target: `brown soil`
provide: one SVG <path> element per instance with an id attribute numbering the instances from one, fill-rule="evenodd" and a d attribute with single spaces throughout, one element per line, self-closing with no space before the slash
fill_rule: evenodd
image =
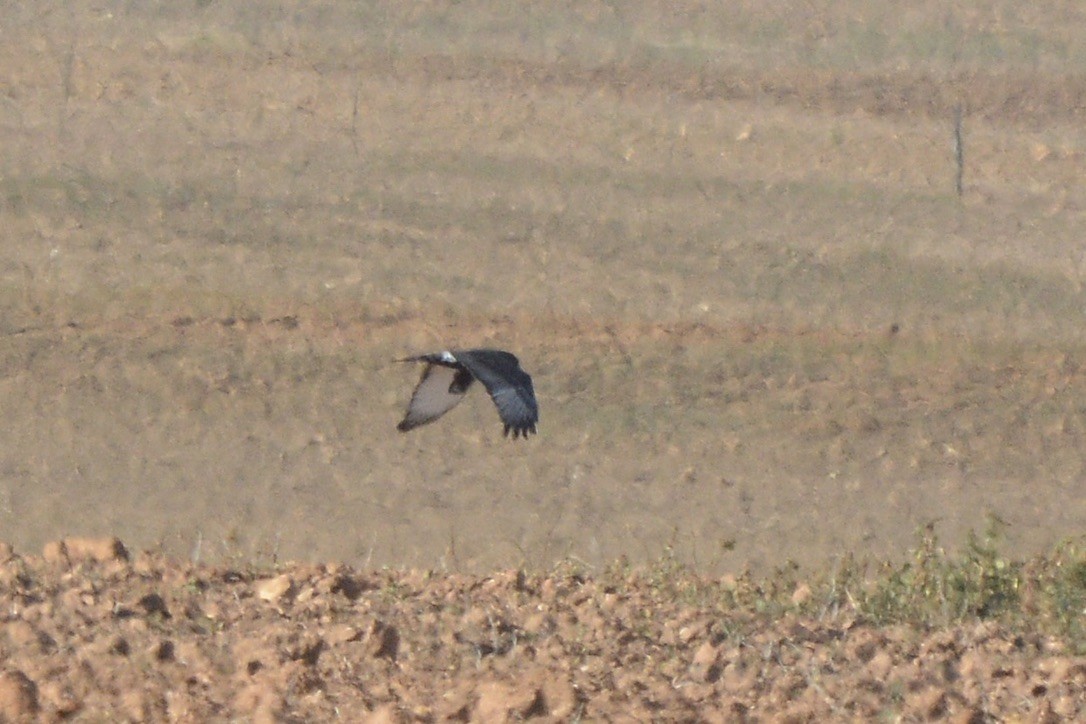
<path id="1" fill-rule="evenodd" d="M 67 573 L 55 563 L 18 562 L 40 577 L 8 581 L 11 664 L 32 681 L 42 711 L 125 709 L 155 718 L 191 705 L 194 720 L 264 706 L 322 719 L 348 688 L 361 708 L 482 707 L 507 685 L 528 711 L 596 712 L 608 695 L 621 707 L 690 706 L 697 695 L 750 712 L 785 712 L 784 694 L 845 719 L 879 711 L 977 716 L 1019 705 L 1024 716 L 1063 716 L 1078 675 L 1028 666 L 1060 657 L 1053 645 L 993 631 L 876 632 L 838 622 L 770 624 L 743 644 L 707 628 L 682 646 L 658 638 L 678 611 L 654 610 L 643 635 L 625 636 L 590 581 L 557 603 L 542 581 L 484 583 L 495 569 L 547 570 L 567 559 L 598 572 L 620 556 L 641 564 L 667 553 L 711 576 L 791 562 L 823 568 L 843 555 L 900 558 L 930 521 L 953 549 L 992 514 L 1006 522 L 1009 552 L 1025 556 L 1082 533 L 1086 514 L 1086 256 L 1082 251 L 1086 19 L 1074 3 L 1012 8 L 1004 3 L 886 10 L 858 0 L 785 10 L 772 3 L 641 2 L 514 6 L 498 3 L 218 3 L 23 4 L 6 9 L 0 53 L 0 390 L 7 427 L 0 437 L 0 537 L 29 552 L 66 536 L 117 536 L 153 557 Z M 539 436 L 516 444 L 503 439 L 491 404 L 477 393 L 441 422 L 402 436 L 394 430 L 418 371 L 391 361 L 418 351 L 486 345 L 514 350 L 534 378 L 542 412 Z M 273 567 L 283 560 L 444 572 L 424 585 L 416 575 L 290 569 L 292 595 L 261 601 L 254 581 L 205 566 Z M 533 639 L 484 656 L 470 642 L 529 629 L 535 612 L 554 621 Z M 122 676 L 161 680 L 163 691 L 126 698 L 105 660 Z M 436 612 L 424 631 L 411 624 L 424 600 L 485 596 Z M 962 111 L 964 189 L 955 193 L 954 126 Z M 532 683 L 537 668 L 564 671 L 554 692 Z M 11 673 L 5 701 L 27 700 L 31 686 Z M 871 639 L 888 652 L 865 661 L 847 652 Z M 382 631 L 396 631 L 396 655 L 372 653 Z M 153 588 L 171 615 L 137 605 Z M 616 606 L 637 607 L 645 593 L 632 585 Z M 359 582 L 350 594 L 331 590 L 342 575 Z M 340 609 L 351 634 L 323 620 Z M 714 675 L 688 669 L 698 651 Z M 484 627 L 469 610 L 500 611 Z"/>
<path id="2" fill-rule="evenodd" d="M 1067 655 L 1059 642 L 982 623 L 926 632 L 903 626 L 875 628 L 845 616 L 767 621 L 682 603 L 643 574 L 605 582 L 568 571 L 535 576 L 513 571 L 483 576 L 405 572 L 361 572 L 342 565 L 296 565 L 262 575 L 230 568 L 184 565 L 150 554 L 130 559 L 117 540 L 69 540 L 48 545 L 40 558 L 1 551 L 4 619 L 0 627 L 0 717 L 6 721 L 43 720 L 116 721 L 508 721 L 535 718 L 554 720 L 816 721 L 839 720 L 1066 721 L 1086 716 L 1086 658 Z"/>

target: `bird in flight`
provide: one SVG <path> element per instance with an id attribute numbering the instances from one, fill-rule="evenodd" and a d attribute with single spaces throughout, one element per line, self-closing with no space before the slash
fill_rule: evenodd
<path id="1" fill-rule="evenodd" d="M 398 430 L 405 432 L 436 420 L 459 403 L 475 380 L 481 381 L 494 402 L 504 426 L 504 436 L 512 432 L 514 439 L 535 433 L 539 415 L 531 377 L 521 369 L 517 358 L 509 352 L 491 349 L 474 349 L 470 350 L 447 351 L 410 357 L 398 361 L 426 363 L 419 382 L 414 391 L 404 418 L 398 425 Z"/>

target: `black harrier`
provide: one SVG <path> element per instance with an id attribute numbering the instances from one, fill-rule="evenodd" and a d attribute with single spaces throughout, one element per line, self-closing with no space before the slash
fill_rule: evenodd
<path id="1" fill-rule="evenodd" d="M 490 349 L 476 349 L 420 355 L 400 360 L 406 362 L 426 362 L 420 381 L 414 391 L 405 416 L 398 426 L 401 433 L 434 421 L 451 409 L 459 402 L 476 379 L 482 382 L 497 407 L 507 437 L 511 430 L 515 438 L 536 432 L 538 413 L 531 377 L 520 368 L 518 359 L 512 353 Z"/>

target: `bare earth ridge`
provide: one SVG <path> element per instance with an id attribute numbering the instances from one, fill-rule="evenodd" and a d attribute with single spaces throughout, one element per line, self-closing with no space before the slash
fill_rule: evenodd
<path id="1" fill-rule="evenodd" d="M 402 571 L 359 571 L 343 565 L 288 565 L 263 574 L 228 567 L 184 564 L 154 554 L 129 555 L 117 539 L 69 539 L 48 544 L 41 556 L 18 556 L 7 546 L 0 547 L 0 588 L 5 616 L 0 626 L 0 720 L 44 719 L 159 721 L 511 721 L 515 720 L 796 721 L 856 720 L 1067 721 L 1086 715 L 1086 657 L 1069 655 L 1058 641 L 982 623 L 936 630 L 868 626 L 843 612 L 816 620 L 787 617 L 774 620 L 724 614 L 661 594 L 651 577 L 636 573 L 606 582 L 565 569 L 538 576 L 510 570 L 483 576 Z"/>

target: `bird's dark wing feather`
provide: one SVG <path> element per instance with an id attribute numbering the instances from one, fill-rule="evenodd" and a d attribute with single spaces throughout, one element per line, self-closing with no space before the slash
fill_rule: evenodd
<path id="1" fill-rule="evenodd" d="M 511 430 L 514 438 L 536 432 L 539 415 L 531 377 L 520 368 L 518 359 L 510 353 L 498 350 L 479 349 L 452 352 L 457 361 L 485 386 L 498 410 L 507 436 Z"/>
<path id="2" fill-rule="evenodd" d="M 421 376 L 420 381 L 414 391 L 405 416 L 396 429 L 405 432 L 438 419 L 463 399 L 471 380 L 460 371 L 453 367 L 428 363 Z"/>

